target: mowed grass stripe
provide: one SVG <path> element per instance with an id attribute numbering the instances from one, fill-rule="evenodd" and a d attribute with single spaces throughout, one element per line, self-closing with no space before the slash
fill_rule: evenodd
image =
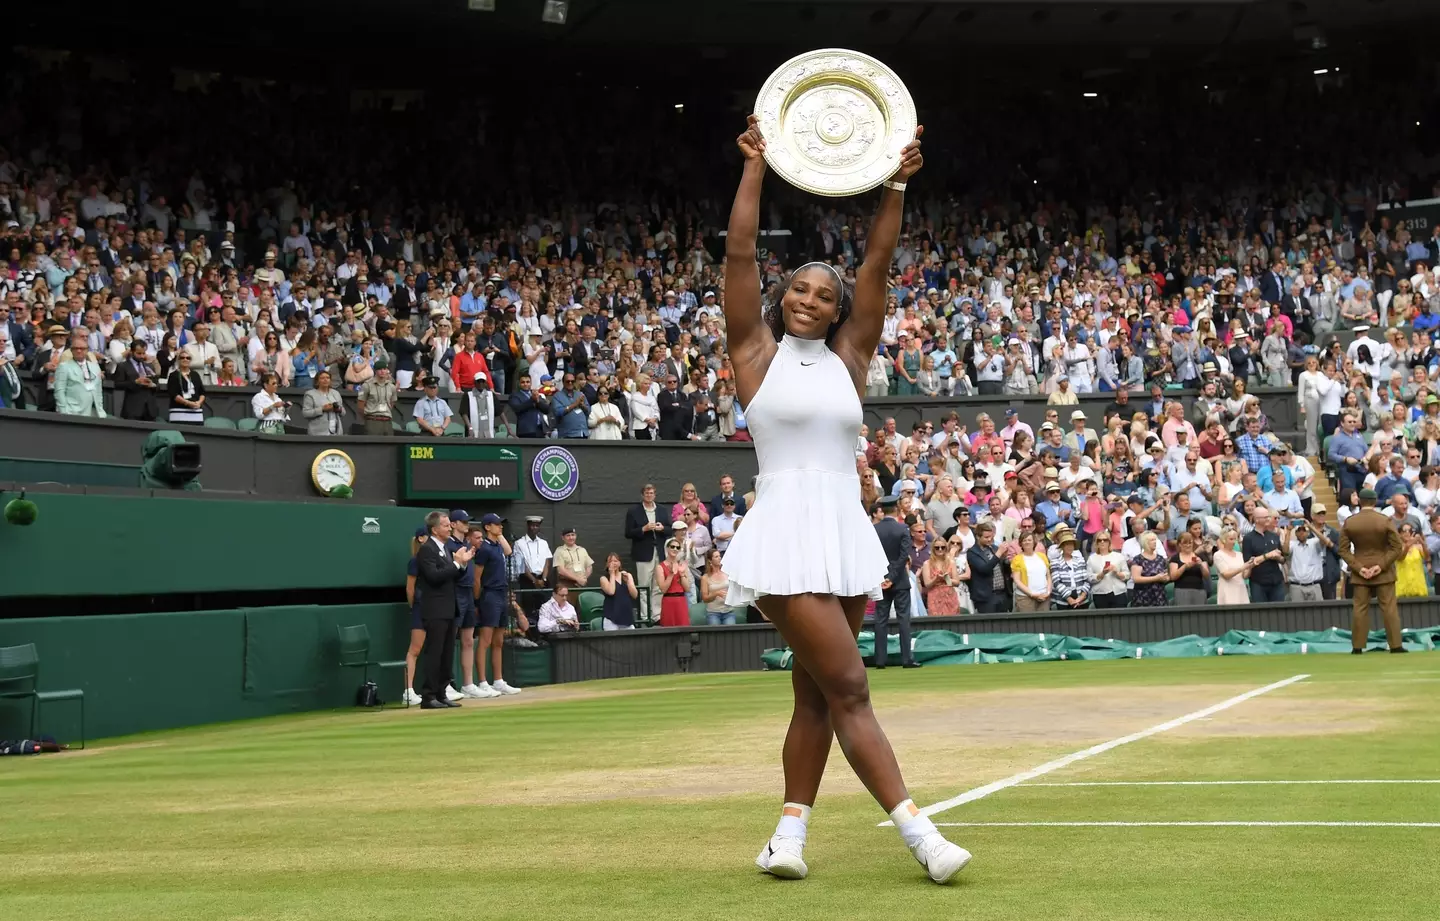
<path id="1" fill-rule="evenodd" d="M 1 911 L 29 918 L 394 919 L 469 911 L 501 919 L 785 918 L 1107 919 L 1432 917 L 1425 893 L 1377 874 L 1331 872 L 1324 854 L 1403 854 L 1408 879 L 1434 878 L 1440 866 L 1433 830 L 1383 828 L 964 828 L 954 836 L 977 855 L 957 888 L 930 886 L 853 777 L 837 749 L 811 825 L 811 880 L 791 885 L 764 878 L 749 863 L 773 827 L 779 798 L 778 751 L 789 709 L 788 675 L 746 674 L 601 682 L 512 706 L 434 713 L 330 712 L 118 739 L 98 752 L 0 762 Z M 919 802 L 931 801 L 1075 750 L 1108 719 L 1135 730 L 1152 724 L 1150 701 L 1198 700 L 1179 714 L 1305 670 L 1314 677 L 1288 690 L 1301 699 L 1228 725 L 1224 715 L 1118 749 L 1051 775 L 1056 780 L 1409 776 L 1440 761 L 1440 738 L 1430 714 L 1440 657 L 1346 657 L 1317 656 L 940 668 L 875 674 L 874 695 Z M 1037 789 L 1020 786 L 945 814 L 959 821 L 1115 821 L 1117 803 L 1151 821 L 1250 819 L 1224 810 L 1270 808 L 1260 819 L 1348 819 L 1435 816 L 1436 802 L 1377 786 L 1362 795 L 1239 798 L 1221 788 L 1127 791 L 1086 798 L 1084 788 Z M 1011 700 L 1020 715 L 1012 725 L 1003 718 Z M 1064 718 L 1045 722 L 1048 700 Z"/>

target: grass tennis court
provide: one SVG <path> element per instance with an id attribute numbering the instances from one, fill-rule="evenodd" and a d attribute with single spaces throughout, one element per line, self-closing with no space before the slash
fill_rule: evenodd
<path id="1" fill-rule="evenodd" d="M 808 881 L 782 882 L 760 875 L 751 862 L 774 828 L 781 792 L 778 750 L 788 715 L 788 675 L 769 673 L 667 677 L 534 689 L 512 700 L 467 703 L 462 711 L 333 712 L 125 738 L 81 752 L 0 761 L 0 915 L 33 919 L 372 919 L 446 917 L 501 919 L 813 918 L 1120 919 L 1187 918 L 1433 918 L 1440 865 L 1440 783 L 1193 783 L 1203 781 L 1440 780 L 1440 655 L 1280 656 L 951 667 L 871 673 L 875 698 L 920 806 L 930 805 L 1301 674 L 1311 676 L 1215 713 L 1088 757 L 933 816 L 950 837 L 976 854 L 954 887 L 930 884 L 836 751 L 810 829 Z M 1043 823 L 1434 823 L 1435 827 L 1380 825 L 1033 825 Z"/>

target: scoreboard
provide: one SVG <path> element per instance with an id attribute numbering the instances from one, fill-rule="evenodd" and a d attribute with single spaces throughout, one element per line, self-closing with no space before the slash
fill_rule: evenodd
<path id="1" fill-rule="evenodd" d="M 461 499 L 466 500 L 518 500 L 524 498 L 520 451 L 511 447 L 492 445 L 430 443 L 400 445 L 400 496 L 407 500 Z"/>

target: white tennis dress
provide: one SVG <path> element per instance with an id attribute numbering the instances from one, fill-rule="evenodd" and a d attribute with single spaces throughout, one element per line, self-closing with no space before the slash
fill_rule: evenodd
<path id="1" fill-rule="evenodd" d="M 724 555 L 723 570 L 729 580 L 726 604 L 747 606 L 760 596 L 818 593 L 879 598 L 889 564 L 874 528 L 862 507 L 854 448 L 863 416 L 855 385 L 843 361 L 821 340 L 802 339 L 786 334 L 753 400 L 745 409 L 758 460 L 759 474 L 754 501 Z"/>

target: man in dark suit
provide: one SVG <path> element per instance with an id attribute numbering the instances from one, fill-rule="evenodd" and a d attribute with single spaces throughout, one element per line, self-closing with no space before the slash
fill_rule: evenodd
<path id="1" fill-rule="evenodd" d="M 733 477 L 728 474 L 723 474 L 719 481 L 720 493 L 710 500 L 709 507 L 712 519 L 724 513 L 723 503 L 725 499 L 735 499 L 734 515 L 742 517 L 747 513 L 747 505 L 744 497 L 735 492 Z"/>
<path id="2" fill-rule="evenodd" d="M 685 393 L 678 389 L 678 380 L 676 376 L 670 375 L 666 378 L 664 387 L 656 398 L 659 409 L 659 437 L 663 440 L 687 440 L 692 419 L 689 400 Z"/>
<path id="3" fill-rule="evenodd" d="M 423 650 L 424 658 L 424 682 L 421 689 L 422 709 L 442 709 L 460 706 L 457 702 L 447 700 L 446 689 L 450 683 L 456 632 L 456 584 L 467 571 L 474 552 L 470 547 L 463 547 L 452 552 L 446 545 L 453 533 L 449 517 L 444 511 L 433 511 L 426 516 L 425 524 L 430 536 L 416 555 L 418 575 L 425 587 L 420 600 L 421 618 L 426 634 Z"/>
<path id="4" fill-rule="evenodd" d="M 877 669 L 886 668 L 888 651 L 888 622 L 893 611 L 898 621 L 902 665 L 906 668 L 920 667 L 915 661 L 911 641 L 911 597 L 908 566 L 910 537 L 909 529 L 898 517 L 898 498 L 886 495 L 878 501 L 886 515 L 874 526 L 888 561 L 888 572 L 882 585 L 883 595 L 877 603 L 874 618 L 874 664 Z"/>
<path id="5" fill-rule="evenodd" d="M 519 379 L 517 391 L 509 397 L 509 405 L 516 418 L 516 436 L 522 438 L 545 438 L 545 419 L 550 410 L 548 399 L 538 392 L 531 389 L 531 377 L 527 374 L 522 374 Z"/>
<path id="6" fill-rule="evenodd" d="M 1352 620 L 1352 654 L 1362 654 L 1368 641 L 1370 599 L 1373 593 L 1378 602 L 1385 628 L 1390 653 L 1404 653 L 1396 593 L 1396 565 L 1405 549 L 1393 520 L 1375 510 L 1377 494 L 1369 488 L 1359 491 L 1361 509 L 1349 517 L 1341 528 L 1338 552 L 1349 568 L 1349 579 L 1354 588 Z"/>
<path id="7" fill-rule="evenodd" d="M 16 365 L 22 367 L 34 357 L 35 347 L 31 331 L 27 328 L 28 324 L 17 321 L 13 305 L 20 303 L 18 295 L 7 295 L 6 302 L 0 302 L 0 326 L 6 329 L 6 338 L 14 350 Z"/>
<path id="8" fill-rule="evenodd" d="M 1283 262 L 1276 262 L 1269 271 L 1260 277 L 1260 290 L 1262 299 L 1267 303 L 1273 304 L 1279 303 L 1287 288 L 1285 281 L 1285 266 Z"/>
<path id="9" fill-rule="evenodd" d="M 151 369 L 146 359 L 147 344 L 137 337 L 132 342 L 129 354 L 117 365 L 113 378 L 115 388 L 123 393 L 120 418 L 142 421 L 153 421 L 157 419 L 154 396 L 157 387 L 151 377 Z"/>
<path id="10" fill-rule="evenodd" d="M 657 503 L 655 486 L 647 483 L 642 487 L 642 502 L 627 509 L 624 528 L 625 537 L 631 540 L 631 555 L 636 567 L 636 586 L 646 589 L 648 620 L 658 620 L 660 592 L 655 584 L 654 573 L 656 565 L 661 559 L 663 546 L 671 529 L 670 511 Z"/>
<path id="11" fill-rule="evenodd" d="M 580 336 L 577 342 L 571 347 L 570 356 L 571 367 L 579 374 L 583 375 L 587 372 L 594 362 L 598 361 L 601 344 L 596 338 L 596 328 L 592 326 L 582 326 Z"/>
<path id="12" fill-rule="evenodd" d="M 1298 280 L 1291 285 L 1290 292 L 1280 301 L 1281 313 L 1290 319 L 1295 329 L 1304 332 L 1313 338 L 1312 309 L 1310 299 L 1304 295 L 1302 284 Z"/>

